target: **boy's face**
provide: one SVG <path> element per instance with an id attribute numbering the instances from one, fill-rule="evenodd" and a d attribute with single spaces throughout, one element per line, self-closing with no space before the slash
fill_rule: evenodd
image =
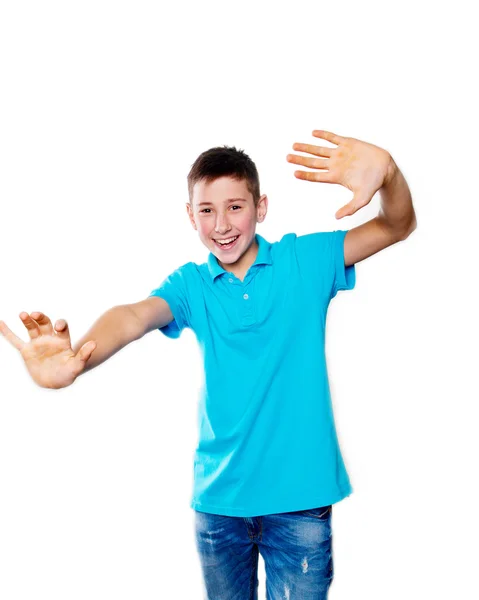
<path id="1" fill-rule="evenodd" d="M 266 216 L 267 208 L 267 198 L 265 194 L 261 196 L 255 208 L 252 194 L 249 191 L 245 180 L 237 180 L 228 176 L 224 176 L 208 183 L 203 180 L 198 182 L 194 185 L 191 201 L 192 207 L 188 202 L 187 209 L 193 228 L 198 231 L 200 239 L 205 246 L 217 257 L 220 264 L 232 267 L 236 265 L 241 257 L 248 251 L 255 240 L 256 223 L 262 222 Z M 233 243 L 223 246 L 215 240 L 226 240 L 234 237 L 238 237 Z"/>

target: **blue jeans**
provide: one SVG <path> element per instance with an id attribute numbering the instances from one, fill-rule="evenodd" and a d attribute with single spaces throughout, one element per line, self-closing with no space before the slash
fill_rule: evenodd
<path id="1" fill-rule="evenodd" d="M 247 518 L 217 515 L 195 511 L 196 542 L 205 586 L 205 600 L 258 600 L 258 585 L 257 570 L 259 552 L 264 559 L 266 577 L 266 600 L 326 600 L 333 577 L 332 532 L 331 521 L 332 505 L 312 509 Z"/>

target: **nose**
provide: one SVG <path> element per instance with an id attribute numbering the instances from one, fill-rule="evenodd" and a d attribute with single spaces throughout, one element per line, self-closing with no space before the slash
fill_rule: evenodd
<path id="1" fill-rule="evenodd" d="M 230 227 L 226 219 L 219 212 L 218 215 L 216 222 L 215 228 L 215 232 L 222 235 L 228 231 L 229 231 Z"/>

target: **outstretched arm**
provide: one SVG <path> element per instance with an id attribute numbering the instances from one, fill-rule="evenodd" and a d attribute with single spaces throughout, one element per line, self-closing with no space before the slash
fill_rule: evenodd
<path id="1" fill-rule="evenodd" d="M 64 388 L 72 384 L 79 375 L 99 365 L 128 344 L 143 337 L 148 332 L 164 326 L 173 320 L 173 315 L 166 301 L 158 297 L 151 297 L 136 303 L 116 306 L 108 310 L 97 320 L 86 334 L 72 348 L 69 327 L 65 319 L 57 320 L 54 328 L 49 317 L 41 312 L 28 313 L 23 312 L 19 315 L 29 334 L 30 340 L 27 344 L 12 332 L 3 321 L 0 321 L 0 333 L 20 352 L 28 371 L 35 382 L 42 387 L 54 389 Z"/>
<path id="2" fill-rule="evenodd" d="M 376 192 L 380 191 L 381 207 L 378 216 L 359 226 L 349 230 L 345 237 L 344 244 L 345 266 L 354 264 L 391 245 L 407 238 L 417 225 L 416 217 L 409 188 L 405 179 L 392 157 L 387 151 L 374 145 L 352 138 L 341 137 L 333 133 L 322 130 L 315 130 L 312 135 L 338 145 L 337 148 L 315 146 L 310 144 L 295 143 L 292 149 L 324 158 L 312 158 L 291 154 L 286 157 L 289 162 L 312 168 L 321 171 L 295 171 L 295 177 L 309 181 L 340 184 L 352 191 L 354 195 L 352 200 L 336 212 L 337 219 L 352 215 L 370 202 Z"/>

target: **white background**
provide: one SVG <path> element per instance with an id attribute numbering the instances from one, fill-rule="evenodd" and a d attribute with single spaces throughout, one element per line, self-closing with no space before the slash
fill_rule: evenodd
<path id="1" fill-rule="evenodd" d="M 245 149 L 257 164 L 270 212 L 258 231 L 272 243 L 285 234 L 352 228 L 377 215 L 380 195 L 354 216 L 337 221 L 333 213 L 352 198 L 341 186 L 298 181 L 285 157 L 295 141 L 318 143 L 310 131 L 323 129 L 376 144 L 390 151 L 411 187 L 419 228 L 407 239 L 356 265 L 356 289 L 338 294 L 328 310 L 327 354 L 336 424 L 354 494 L 333 507 L 334 577 L 330 600 L 369 599 L 477 598 L 477 454 L 477 194 L 476 31 L 468 3 L 408 2 L 195 3 L 95 2 L 2 2 L 0 12 L 0 288 L 0 318 L 25 340 L 29 338 L 18 316 L 21 311 L 43 310 L 53 320 L 67 318 L 75 342 L 105 310 L 115 305 L 143 300 L 172 270 L 189 261 L 204 262 L 208 254 L 186 217 L 186 174 L 200 151 L 225 143 Z M 40 389 L 30 378 L 16 349 L 0 338 L 0 597 L 5 600 L 202 598 L 202 579 L 194 541 L 193 512 L 189 506 L 196 441 L 196 407 L 203 369 L 193 332 L 187 329 L 177 341 L 153 332 L 61 391 Z M 264 563 L 260 557 L 260 599 L 265 595 Z"/>

